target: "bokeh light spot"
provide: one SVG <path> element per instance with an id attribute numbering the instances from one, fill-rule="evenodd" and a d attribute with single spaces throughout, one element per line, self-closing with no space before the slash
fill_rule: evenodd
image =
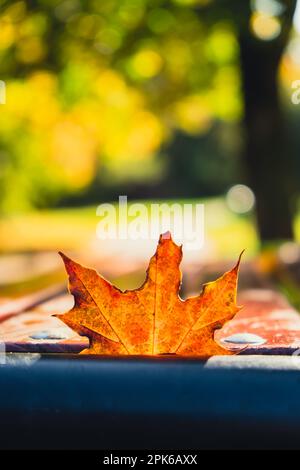
<path id="1" fill-rule="evenodd" d="M 134 73 L 138 76 L 145 78 L 150 78 L 158 74 L 163 64 L 162 58 L 156 51 L 148 49 L 149 50 L 145 49 L 138 52 L 133 58 L 131 63 L 131 67 Z"/>
<path id="2" fill-rule="evenodd" d="M 241 214 L 246 213 L 252 210 L 255 204 L 255 197 L 253 191 L 246 185 L 239 184 L 230 188 L 226 196 L 226 202 L 228 206 L 233 212 Z"/>
<path id="3" fill-rule="evenodd" d="M 290 264 L 292 264 L 300 261 L 300 248 L 298 244 L 294 242 L 284 242 L 280 247 L 278 251 L 279 258 L 285 263 Z"/>
<path id="4" fill-rule="evenodd" d="M 254 12 L 251 17 L 250 23 L 251 29 L 254 35 L 260 39 L 268 41 L 276 38 L 280 35 L 281 31 L 281 25 L 280 21 L 277 17 L 271 16 L 267 14 L 259 12 Z"/>

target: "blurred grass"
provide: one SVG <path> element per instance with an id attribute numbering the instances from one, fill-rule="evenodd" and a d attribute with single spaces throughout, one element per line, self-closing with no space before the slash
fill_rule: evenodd
<path id="1" fill-rule="evenodd" d="M 0 254 L 27 253 L 36 253 L 46 251 L 52 251 L 67 250 L 81 252 L 88 250 L 93 253 L 93 247 L 100 245 L 100 241 L 96 239 L 96 228 L 100 218 L 96 216 L 96 206 L 89 207 L 41 211 L 7 217 L 0 220 Z M 277 252 L 276 247 L 261 250 L 255 228 L 255 222 L 253 214 L 239 215 L 231 211 L 226 204 L 224 197 L 198 200 L 138 201 L 145 203 L 149 210 L 151 202 L 170 203 L 204 203 L 205 213 L 205 244 L 202 252 L 205 260 L 213 261 L 230 260 L 236 259 L 238 253 L 246 249 L 245 258 L 250 259 L 256 257 L 259 262 L 269 256 L 273 260 Z M 62 266 L 58 263 L 57 269 L 41 275 L 34 276 L 18 282 L 11 282 L 0 287 L 0 296 L 18 296 L 35 291 L 57 282 L 65 282 L 65 273 Z M 274 277 L 277 272 L 275 269 L 262 269 L 274 284 L 289 300 L 298 310 L 300 305 L 299 288 L 298 283 L 286 272 L 279 276 Z M 144 278 L 144 270 L 135 269 L 122 274 L 113 276 L 111 280 L 121 289 L 134 288 L 141 284 Z M 295 220 L 295 227 L 296 239 L 300 241 L 300 213 Z M 119 256 L 120 252 L 110 254 L 111 244 L 106 245 L 102 240 L 102 246 L 108 247 L 108 252 L 103 255 Z M 203 259 L 201 253 L 199 259 Z M 137 201 L 128 201 L 132 203 Z"/>
<path id="2" fill-rule="evenodd" d="M 41 251 L 48 250 L 81 250 L 90 245 L 96 238 L 96 229 L 99 219 L 96 215 L 96 206 L 79 208 L 48 210 L 7 217 L 0 220 L 0 251 L 4 253 Z M 229 210 L 223 198 L 213 198 L 202 200 L 137 201 L 144 202 L 149 209 L 151 202 L 178 203 L 203 203 L 205 207 L 205 246 L 216 257 L 228 258 L 235 257 L 238 252 L 246 248 L 248 257 L 255 255 L 258 249 L 258 240 L 252 215 L 238 215 Z M 128 201 L 132 203 L 136 201 Z M 300 221 L 298 227 L 300 228 Z"/>

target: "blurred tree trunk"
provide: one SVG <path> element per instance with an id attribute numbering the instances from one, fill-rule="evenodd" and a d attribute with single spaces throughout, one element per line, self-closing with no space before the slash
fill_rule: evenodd
<path id="1" fill-rule="evenodd" d="M 260 235 L 262 241 L 289 239 L 293 237 L 293 220 L 292 197 L 294 175 L 285 125 L 278 94 L 278 67 L 292 27 L 292 21 L 296 0 L 285 2 L 286 8 L 281 17 L 282 23 L 281 34 L 275 39 L 267 41 L 254 37 L 249 28 L 250 12 L 249 1 L 244 4 L 248 5 L 247 20 L 247 25 L 243 24 L 240 29 L 240 54 L 245 113 L 245 155 L 250 184 L 256 195 L 257 222 Z"/>

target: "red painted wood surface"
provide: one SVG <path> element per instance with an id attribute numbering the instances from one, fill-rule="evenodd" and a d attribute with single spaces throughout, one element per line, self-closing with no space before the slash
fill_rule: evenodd
<path id="1" fill-rule="evenodd" d="M 232 321 L 227 323 L 220 331 L 216 332 L 215 338 L 221 341 L 230 336 L 241 333 L 245 333 L 257 335 L 266 341 L 264 344 L 256 345 L 249 345 L 243 354 L 294 354 L 300 347 L 300 315 L 287 301 L 282 295 L 271 290 L 257 289 L 244 291 L 239 297 L 239 303 L 243 308 Z M 229 343 L 222 343 L 232 347 Z M 239 349 L 236 345 L 235 348 Z"/>
<path id="2" fill-rule="evenodd" d="M 292 354 L 300 348 L 300 316 L 281 295 L 270 290 L 257 289 L 242 292 L 239 298 L 239 304 L 245 306 L 235 318 L 216 333 L 216 340 L 220 341 L 229 348 L 234 350 L 245 349 L 242 354 Z M 0 340 L 5 346 L 7 352 L 78 352 L 88 346 L 88 339 L 79 336 L 52 315 L 66 311 L 73 305 L 73 297 L 65 295 L 44 303 L 38 307 L 27 312 L 16 315 L 0 322 Z M 263 344 L 235 344 L 224 342 L 224 339 L 238 334 L 244 335 L 247 340 L 247 334 L 257 335 L 265 341 Z"/>

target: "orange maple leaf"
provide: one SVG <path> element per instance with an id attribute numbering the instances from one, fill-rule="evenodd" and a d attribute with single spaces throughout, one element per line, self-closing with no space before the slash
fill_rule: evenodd
<path id="1" fill-rule="evenodd" d="M 182 257 L 182 249 L 173 242 L 170 233 L 160 236 L 158 247 L 150 261 L 145 282 L 139 289 L 122 292 L 92 269 L 80 265 L 61 253 L 69 278 L 69 288 L 75 299 L 75 305 L 70 311 L 57 316 L 66 324 L 81 335 L 86 336 L 90 339 L 90 348 L 81 352 L 85 354 L 104 354 L 117 355 L 122 354 L 145 355 L 175 354 L 205 356 L 233 354 L 214 341 L 214 332 L 231 319 L 241 309 L 236 304 L 237 283 L 240 258 L 234 268 L 215 281 L 205 284 L 200 295 L 183 300 L 178 295 L 181 282 L 181 273 L 179 267 Z"/>

